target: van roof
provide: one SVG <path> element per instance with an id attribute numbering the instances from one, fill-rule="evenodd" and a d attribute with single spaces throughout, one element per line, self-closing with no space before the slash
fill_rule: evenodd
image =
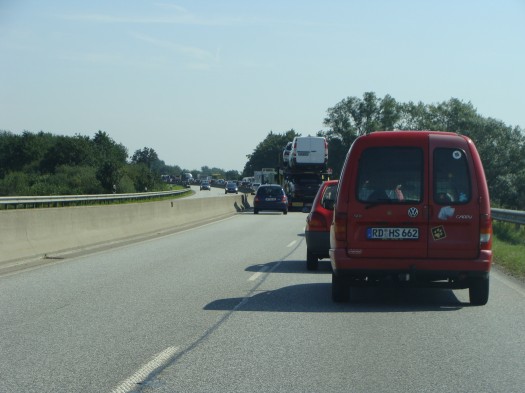
<path id="1" fill-rule="evenodd" d="M 445 131 L 427 130 L 395 130 L 393 131 L 375 131 L 367 135 L 366 136 L 375 138 L 385 136 L 386 134 L 391 135 L 398 137 L 414 137 L 417 135 L 423 136 L 427 136 L 431 134 L 447 135 L 454 136 L 463 136 L 457 133 Z"/>
<path id="2" fill-rule="evenodd" d="M 438 135 L 443 137 L 460 138 L 470 143 L 471 141 L 469 137 L 457 133 L 445 131 L 417 130 L 397 130 L 393 131 L 375 131 L 369 134 L 363 135 L 357 138 L 356 141 L 363 139 L 373 144 L 386 144 L 394 146 L 406 143 L 411 141 L 414 142 L 428 139 L 430 135 Z"/>

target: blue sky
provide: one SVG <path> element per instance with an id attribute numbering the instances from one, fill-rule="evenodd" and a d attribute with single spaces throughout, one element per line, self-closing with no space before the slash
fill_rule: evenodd
<path id="1" fill-rule="evenodd" d="M 0 0 L 0 129 L 16 133 L 44 131 L 59 135 L 93 135 L 100 129 L 128 148 L 129 154 L 145 147 L 153 148 L 164 162 L 190 170 L 208 166 L 242 171 L 247 157 L 270 131 L 281 133 L 293 128 L 304 136 L 322 129 L 327 109 L 349 96 L 362 97 L 368 90 L 383 98 L 387 93 L 400 102 L 439 103 L 453 98 L 472 103 L 481 115 L 498 119 L 509 125 L 525 127 L 525 0 L 469 0 L 273 1 L 130 1 L 58 1 Z"/>

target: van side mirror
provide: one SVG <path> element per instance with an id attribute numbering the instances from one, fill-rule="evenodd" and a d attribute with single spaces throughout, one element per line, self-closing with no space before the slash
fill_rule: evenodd
<path id="1" fill-rule="evenodd" d="M 322 204 L 325 209 L 330 210 L 334 210 L 335 201 L 331 199 L 325 199 Z"/>

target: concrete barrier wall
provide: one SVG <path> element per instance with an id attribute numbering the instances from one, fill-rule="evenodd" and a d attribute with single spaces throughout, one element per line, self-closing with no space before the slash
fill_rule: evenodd
<path id="1" fill-rule="evenodd" d="M 0 211 L 0 265 L 15 261 L 94 246 L 165 231 L 174 230 L 178 228 L 231 215 L 246 208 L 249 204 L 245 195 L 180 199 L 155 202 L 100 206 L 48 208 Z"/>

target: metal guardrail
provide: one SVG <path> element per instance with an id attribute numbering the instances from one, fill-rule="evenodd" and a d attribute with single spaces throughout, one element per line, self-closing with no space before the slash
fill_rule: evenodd
<path id="1" fill-rule="evenodd" d="M 492 208 L 491 211 L 491 215 L 493 220 L 497 220 L 512 223 L 519 225 L 525 225 L 525 211 L 518 211 L 502 209 Z"/>
<path id="2" fill-rule="evenodd" d="M 96 202 L 105 203 L 119 200 L 122 201 L 141 200 L 183 194 L 189 192 L 190 188 L 184 190 L 153 192 L 118 194 L 77 195 L 39 196 L 24 196 L 0 197 L 0 208 L 6 209 L 10 207 L 13 208 L 21 207 L 25 208 L 29 206 L 33 207 L 42 206 L 63 206 L 74 203 L 79 204 L 90 202 Z M 518 225 L 525 225 L 525 211 L 518 211 L 495 208 L 491 208 L 492 219 L 512 223 Z M 246 190 L 240 190 L 240 192 L 246 192 Z"/>
<path id="3" fill-rule="evenodd" d="M 48 206 L 66 206 L 72 204 L 84 204 L 96 202 L 101 203 L 107 203 L 117 201 L 132 201 L 152 199 L 160 197 L 180 195 L 192 191 L 189 189 L 184 190 L 137 193 L 117 194 L 76 195 L 39 196 L 24 196 L 0 197 L 0 209 L 16 208 L 20 207 L 25 208 L 29 207 Z"/>

